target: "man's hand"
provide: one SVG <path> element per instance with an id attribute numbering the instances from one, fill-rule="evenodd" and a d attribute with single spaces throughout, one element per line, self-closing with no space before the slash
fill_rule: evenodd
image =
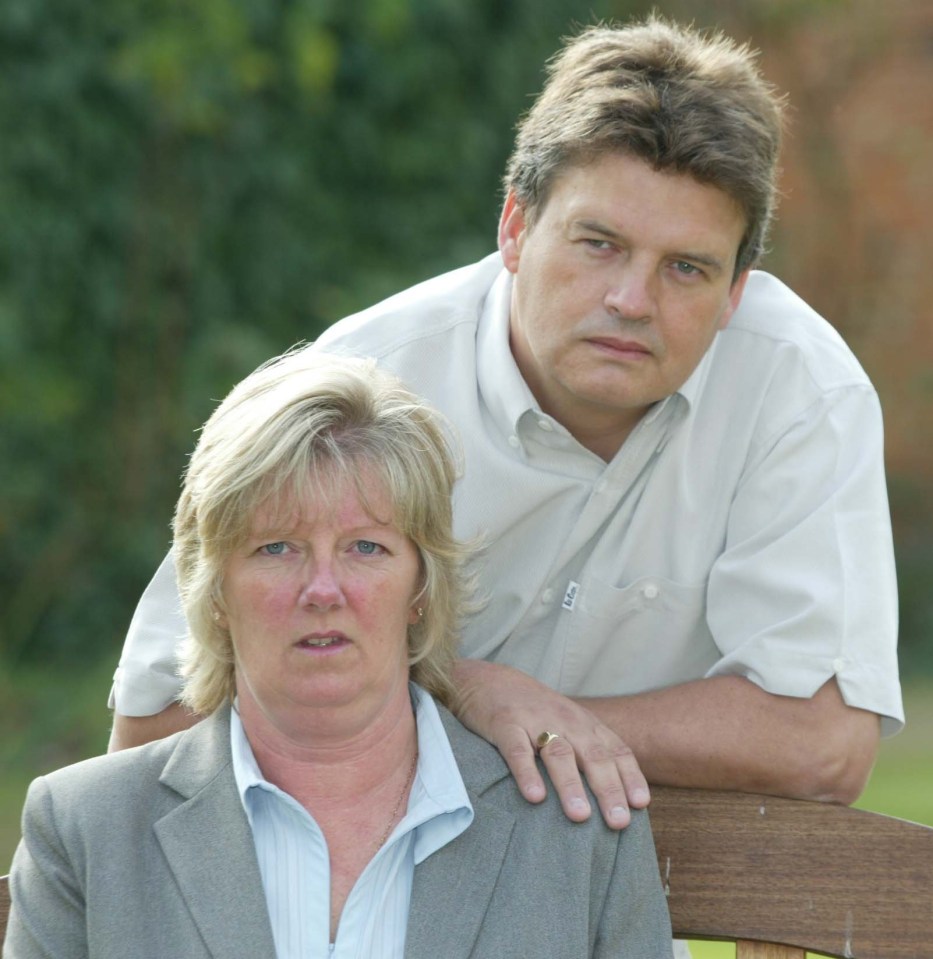
<path id="1" fill-rule="evenodd" d="M 587 819 L 592 812 L 581 778 L 581 769 L 608 826 L 619 830 L 630 823 L 629 807 L 640 808 L 647 806 L 650 799 L 649 787 L 630 748 L 587 709 L 518 670 L 503 665 L 474 660 L 460 660 L 457 666 L 456 679 L 460 697 L 457 716 L 467 727 L 497 747 L 510 768 L 523 795 L 531 802 L 542 802 L 547 791 L 535 761 L 535 742 L 542 732 L 549 731 L 559 736 L 543 748 L 540 754 L 566 814 L 573 822 Z"/>

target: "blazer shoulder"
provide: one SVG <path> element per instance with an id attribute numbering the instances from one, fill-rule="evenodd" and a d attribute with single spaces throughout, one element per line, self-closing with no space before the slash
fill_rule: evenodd
<path id="1" fill-rule="evenodd" d="M 33 782 L 27 795 L 27 810 L 43 793 L 51 806 L 56 822 L 106 826 L 109 822 L 115 829 L 123 817 L 135 821 L 145 811 L 174 806 L 186 795 L 184 779 L 181 787 L 171 781 L 170 771 L 174 768 L 190 770 L 189 779 L 204 782 L 215 774 L 225 754 L 223 749 L 224 733 L 229 727 L 224 714 L 210 717 L 192 728 L 144 745 L 113 753 L 92 757 L 42 776 Z M 196 790 L 196 782 L 187 795 Z"/>

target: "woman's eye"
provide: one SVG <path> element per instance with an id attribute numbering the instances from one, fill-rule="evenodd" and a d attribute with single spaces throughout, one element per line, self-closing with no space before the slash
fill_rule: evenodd
<path id="1" fill-rule="evenodd" d="M 281 556 L 287 551 L 287 545 L 283 542 L 276 542 L 267 544 L 260 548 L 260 552 L 264 553 L 271 556 Z"/>
<path id="2" fill-rule="evenodd" d="M 374 542 L 365 540 L 356 541 L 356 548 L 358 552 L 364 555 L 375 555 L 383 548 L 378 544 Z"/>

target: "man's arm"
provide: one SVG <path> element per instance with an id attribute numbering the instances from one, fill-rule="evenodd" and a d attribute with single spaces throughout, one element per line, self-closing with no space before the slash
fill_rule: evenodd
<path id="1" fill-rule="evenodd" d="M 114 711 L 113 725 L 108 746 L 108 753 L 139 745 L 162 738 L 195 725 L 202 717 L 187 710 L 179 702 L 174 702 L 160 712 L 150 716 L 127 716 Z"/>
<path id="2" fill-rule="evenodd" d="M 533 802 L 542 799 L 546 789 L 534 762 L 534 740 L 545 729 L 561 735 L 541 756 L 569 818 L 582 820 L 590 813 L 581 782 L 581 771 L 595 794 L 606 822 L 617 828 L 628 823 L 627 806 L 645 806 L 648 798 L 644 779 L 662 785 L 731 789 L 815 800 L 849 803 L 858 797 L 871 771 L 879 738 L 879 719 L 875 714 L 846 706 L 833 678 L 810 699 L 771 695 L 742 677 L 713 677 L 631 696 L 571 700 L 523 673 L 499 664 L 462 660 L 457 673 L 462 700 L 458 716 L 465 725 L 497 746 L 509 765 L 525 797 Z"/>
<path id="3" fill-rule="evenodd" d="M 879 742 L 880 720 L 876 714 L 845 705 L 834 677 L 830 679 L 809 699 L 772 694 L 740 676 L 719 676 L 628 697 L 585 699 L 578 701 L 611 728 L 625 733 L 649 780 L 656 784 L 758 792 L 800 799 L 850 804 L 858 798 L 871 772 Z"/>

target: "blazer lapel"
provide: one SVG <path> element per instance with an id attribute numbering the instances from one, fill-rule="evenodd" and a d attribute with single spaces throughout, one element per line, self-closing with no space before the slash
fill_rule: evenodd
<path id="1" fill-rule="evenodd" d="M 186 800 L 154 825 L 155 832 L 183 897 L 211 955 L 222 959 L 251 959 L 276 953 L 251 832 L 233 778 L 229 744 L 229 710 L 223 709 L 184 736 L 164 769 L 161 780 Z"/>
<path id="2" fill-rule="evenodd" d="M 484 797 L 485 790 L 508 774 L 503 761 L 491 747 L 464 730 L 444 709 L 439 709 L 475 813 L 474 821 L 467 830 L 415 868 L 405 951 L 406 959 L 466 959 L 472 952 L 507 853 L 515 821 L 514 815 L 502 811 Z"/>

